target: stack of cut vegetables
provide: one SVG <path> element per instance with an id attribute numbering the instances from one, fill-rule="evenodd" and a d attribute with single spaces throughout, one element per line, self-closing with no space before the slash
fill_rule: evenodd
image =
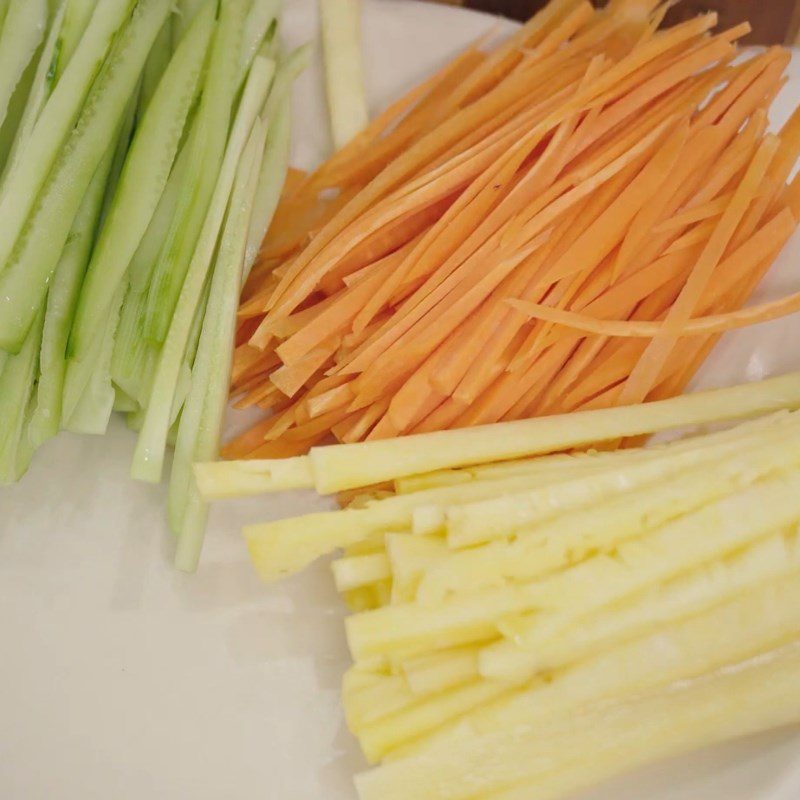
<path id="1" fill-rule="evenodd" d="M 736 41 L 749 30 L 746 24 L 715 34 L 713 12 L 661 31 L 661 22 L 671 3 L 654 0 L 612 0 L 600 10 L 585 0 L 556 0 L 493 51 L 476 44 L 393 105 L 311 175 L 293 174 L 242 300 L 232 386 L 240 407 L 260 406 L 269 416 L 223 450 L 230 459 L 298 455 L 331 435 L 345 443 L 666 398 L 681 393 L 723 330 L 780 316 L 800 308 L 797 295 L 756 309 L 740 310 L 795 229 L 800 211 L 800 181 L 788 182 L 800 150 L 800 113 L 777 135 L 767 133 L 768 115 L 791 55 L 780 47 L 737 60 Z"/>
<path id="2" fill-rule="evenodd" d="M 320 555 L 345 547 L 345 556 L 332 563 L 337 586 L 355 614 L 347 620 L 347 638 L 355 662 L 344 678 L 344 712 L 369 761 L 382 764 L 356 780 L 362 800 L 541 800 L 563 796 L 639 764 L 729 738 L 800 722 L 800 409 L 800 372 L 765 382 L 635 406 L 312 450 L 307 458 L 197 465 L 200 486 L 209 499 L 305 485 L 325 492 L 361 490 L 347 509 L 254 526 L 245 530 L 256 567 L 266 580 L 296 571 Z M 649 448 L 567 454 L 570 448 L 673 428 L 757 416 L 756 420 Z M 364 488 L 370 481 L 393 479 L 389 489 Z"/>
<path id="3" fill-rule="evenodd" d="M 206 514 L 191 481 L 191 462 L 216 456 L 227 395 L 238 298 L 279 199 L 289 156 L 289 89 L 308 58 L 307 48 L 284 56 L 277 41 L 277 0 L 184 0 L 176 5 L 172 0 L 11 0 L 0 4 L 4 16 L 0 38 L 0 169 L 0 481 L 15 481 L 27 468 L 34 450 L 62 429 L 85 433 L 104 433 L 113 409 L 127 413 L 131 426 L 141 431 L 133 465 L 134 478 L 159 481 L 168 440 L 176 444 L 168 515 L 179 540 L 178 564 L 190 569 L 196 562 Z"/>

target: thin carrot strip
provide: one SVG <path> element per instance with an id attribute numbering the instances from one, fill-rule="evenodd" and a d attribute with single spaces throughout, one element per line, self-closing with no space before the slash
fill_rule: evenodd
<path id="1" fill-rule="evenodd" d="M 767 136 L 759 147 L 741 184 L 736 191 L 733 199 L 720 221 L 681 293 L 668 314 L 668 322 L 678 327 L 690 317 L 744 214 L 765 175 L 780 142 L 775 136 Z M 637 402 L 647 396 L 675 343 L 675 338 L 671 334 L 654 338 L 626 382 L 621 395 L 621 403 Z"/>

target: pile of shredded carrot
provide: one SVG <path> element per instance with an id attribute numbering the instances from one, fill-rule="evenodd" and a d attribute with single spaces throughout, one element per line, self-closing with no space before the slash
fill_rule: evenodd
<path id="1" fill-rule="evenodd" d="M 782 85 L 790 54 L 777 47 L 740 62 L 735 42 L 750 30 L 746 24 L 713 35 L 717 15 L 709 13 L 668 29 L 659 29 L 672 0 L 613 0 L 601 11 L 585 0 L 555 0 L 515 34 L 488 53 L 480 41 L 380 115 L 361 135 L 311 174 L 291 172 L 274 223 L 242 297 L 233 378 L 237 406 L 264 408 L 265 419 L 225 448 L 226 458 L 277 457 L 299 454 L 331 435 L 350 442 L 664 398 L 681 392 L 723 331 L 798 311 L 797 295 L 757 308 L 742 308 L 800 220 L 800 180 L 788 182 L 800 150 L 800 112 L 777 135 L 769 134 L 767 112 Z"/>

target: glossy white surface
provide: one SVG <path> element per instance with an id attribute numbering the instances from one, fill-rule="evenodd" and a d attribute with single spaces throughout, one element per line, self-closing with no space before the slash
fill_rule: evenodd
<path id="1" fill-rule="evenodd" d="M 214 512 L 202 568 L 195 578 L 175 574 L 170 565 L 170 540 L 162 520 L 162 489 L 134 484 L 127 477 L 133 437 L 118 420 L 104 440 L 63 436 L 42 452 L 22 485 L 0 491 L 0 796 L 4 800 L 250 800 L 354 800 L 350 774 L 364 765 L 343 724 L 337 687 L 347 660 L 339 606 L 325 564 L 277 587 L 262 587 L 252 574 L 238 532 L 244 522 L 302 513 L 325 505 L 305 494 L 218 507 Z M 660 765 L 592 792 L 586 800 L 796 800 L 800 795 L 800 734 L 782 733 Z M 487 17 L 417 3 L 374 0 L 366 8 L 365 30 L 370 97 L 375 109 L 495 23 Z M 720 385 L 800 367 L 800 317 L 726 337 L 698 383 Z M 318 64 L 297 86 L 295 164 L 308 167 L 325 153 L 328 139 Z M 799 288 L 800 237 L 783 256 L 761 293 L 766 296 Z M 287 0 L 286 27 L 292 44 L 315 34 L 312 0 Z M 800 61 L 794 62 L 792 82 L 777 105 L 776 122 L 781 122 L 800 95 Z"/>

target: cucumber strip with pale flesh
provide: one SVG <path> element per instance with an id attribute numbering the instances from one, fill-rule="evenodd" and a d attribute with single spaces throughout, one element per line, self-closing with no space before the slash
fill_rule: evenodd
<path id="1" fill-rule="evenodd" d="M 64 72 L 70 60 L 77 49 L 83 37 L 87 30 L 98 5 L 98 0 L 66 0 L 67 5 L 61 38 L 60 57 L 55 66 L 55 76 L 58 80 Z"/>
<path id="2" fill-rule="evenodd" d="M 37 51 L 45 35 L 48 19 L 48 11 L 47 0 L 12 0 L 8 9 L 0 37 L 0 126 L 8 113 L 8 107 L 17 85 Z"/>
<path id="3" fill-rule="evenodd" d="M 2 273 L 22 232 L 27 220 L 68 136 L 74 136 L 73 128 L 83 108 L 98 70 L 105 59 L 115 35 L 129 17 L 134 0 L 104 0 L 97 8 L 76 50 L 42 110 L 27 142 L 23 142 L 19 157 L 4 179 L 0 196 L 0 217 L 3 221 L 0 231 L 0 273 Z M 106 152 L 104 147 L 98 152 Z"/>
<path id="4" fill-rule="evenodd" d="M 129 277 L 132 288 L 137 292 L 146 294 L 154 268 L 169 231 L 177 207 L 184 188 L 184 184 L 188 171 L 193 143 L 197 130 L 194 125 L 187 141 L 180 150 L 156 209 L 129 266 Z"/>
<path id="5" fill-rule="evenodd" d="M 275 26 L 282 2 L 278 0 L 253 0 L 252 6 L 248 14 L 245 26 L 238 80 L 236 85 L 243 86 L 255 58 L 261 49 L 263 43 Z"/>
<path id="6" fill-rule="evenodd" d="M 28 450 L 26 427 L 31 399 L 33 395 L 38 366 L 44 318 L 44 309 L 40 309 L 37 313 L 36 317 L 23 346 L 18 354 L 8 359 L 2 374 L 3 381 L 0 387 L 0 485 L 12 483 L 19 479 L 27 466 L 28 458 L 19 459 L 19 449 Z"/>
<path id="7" fill-rule="evenodd" d="M 178 0 L 175 9 L 174 18 L 172 21 L 172 48 L 176 49 L 187 32 L 205 0 Z"/>
<path id="8" fill-rule="evenodd" d="M 178 373 L 185 355 L 195 309 L 201 297 L 214 254 L 241 156 L 268 92 L 274 66 L 272 62 L 258 57 L 253 65 L 229 140 L 224 159 L 199 241 L 188 270 L 160 357 L 145 421 L 137 445 L 132 468 L 133 478 L 155 482 L 160 481 L 163 465 L 165 443 Z"/>
<path id="9" fill-rule="evenodd" d="M 245 262 L 244 275 L 245 281 L 256 261 L 262 244 L 270 225 L 279 201 L 288 170 L 291 146 L 291 98 L 287 93 L 281 104 L 275 110 L 274 117 L 270 120 L 266 146 L 250 224 Z"/>
<path id="10" fill-rule="evenodd" d="M 36 408 L 29 429 L 29 435 L 33 444 L 38 447 L 58 433 L 62 420 L 62 397 L 67 366 L 66 351 L 69 333 L 85 269 L 88 263 L 101 210 L 105 185 L 110 166 L 111 156 L 110 150 L 104 162 L 100 165 L 84 198 L 49 288 L 40 358 Z"/>
<path id="11" fill-rule="evenodd" d="M 192 387 L 184 407 L 177 437 L 170 490 L 178 493 L 175 502 L 180 529 L 175 564 L 179 569 L 190 572 L 196 570 L 201 552 L 206 524 L 207 508 L 192 480 L 192 462 L 215 457 L 219 449 L 223 419 L 227 402 L 236 326 L 236 316 L 252 209 L 263 155 L 266 132 L 263 122 L 257 120 L 241 161 L 210 289 L 213 300 L 206 313 L 192 375 Z"/>
<path id="12" fill-rule="evenodd" d="M 10 163 L 14 163 L 22 147 L 29 139 L 43 107 L 50 95 L 55 83 L 55 67 L 60 56 L 62 27 L 68 3 L 64 0 L 56 11 L 46 40 L 41 52 L 23 114 L 16 132 L 10 156 Z"/>
<path id="13" fill-rule="evenodd" d="M 90 345 L 95 333 L 102 325 L 117 288 L 120 284 L 157 208 L 170 174 L 187 114 L 195 95 L 206 51 L 214 26 L 213 8 L 208 4 L 198 17 L 173 58 L 151 103 L 135 134 L 109 213 L 96 245 L 87 273 L 70 339 L 70 356 L 78 361 Z"/>
<path id="14" fill-rule="evenodd" d="M 198 128 L 191 154 L 187 177 L 170 230 L 156 264 L 148 291 L 145 334 L 151 341 L 162 343 L 165 339 L 214 190 L 226 148 L 236 92 L 235 81 L 247 7 L 245 0 L 228 0 L 221 7 L 205 83 L 195 124 Z"/>
<path id="15" fill-rule="evenodd" d="M 142 80 L 142 88 L 139 100 L 139 117 L 141 118 L 146 112 L 150 102 L 173 56 L 172 37 L 172 28 L 173 18 L 171 14 L 165 22 L 154 44 L 143 71 Z"/>
<path id="16" fill-rule="evenodd" d="M 70 414 L 65 417 L 65 429 L 74 433 L 101 435 L 106 433 L 116 397 L 111 376 L 111 366 L 117 329 L 120 317 L 121 306 L 127 287 L 123 284 L 118 287 L 112 306 L 108 311 L 105 329 L 97 335 L 95 352 L 89 356 L 90 372 L 76 403 L 71 405 Z"/>
<path id="17" fill-rule="evenodd" d="M 143 324 L 145 296 L 129 288 L 124 302 L 112 360 L 112 378 L 115 383 L 137 402 L 140 408 L 145 408 L 150 394 L 154 370 L 159 350 L 143 337 Z"/>
<path id="18" fill-rule="evenodd" d="M 138 83 L 142 68 L 154 40 L 170 9 L 169 0 L 140 0 L 130 21 L 115 43 L 112 51 L 93 87 L 79 121 L 55 166 L 12 260 L 0 278 L 0 347 L 13 352 L 19 349 L 39 304 L 43 301 L 46 288 L 64 245 L 81 200 L 106 150 L 113 142 L 128 102 Z"/>
<path id="19" fill-rule="evenodd" d="M 369 122 L 361 47 L 361 0 L 319 0 L 327 93 L 333 139 L 337 151 L 349 143 Z"/>

